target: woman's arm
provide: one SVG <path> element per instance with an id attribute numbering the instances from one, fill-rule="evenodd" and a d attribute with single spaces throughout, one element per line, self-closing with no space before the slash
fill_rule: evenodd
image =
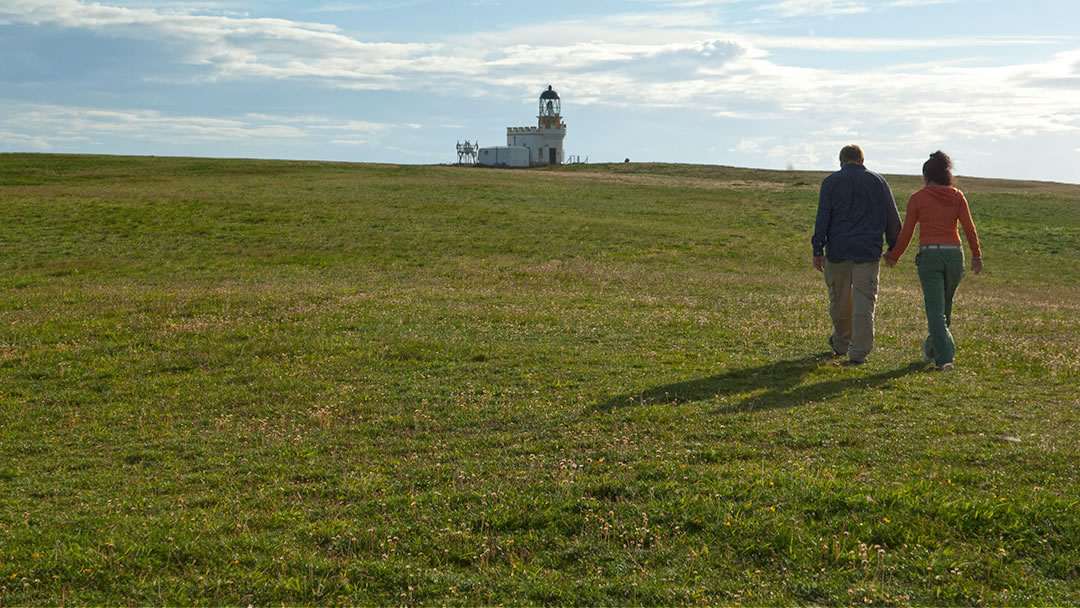
<path id="1" fill-rule="evenodd" d="M 903 254 L 913 237 L 915 227 L 918 222 L 920 205 L 916 194 L 909 198 L 905 212 L 905 217 L 903 226 L 897 239 L 896 245 L 886 253 L 885 257 L 887 265 L 891 266 L 895 264 Z"/>
<path id="2" fill-rule="evenodd" d="M 981 259 L 981 252 L 980 245 L 976 229 L 971 216 L 969 205 L 962 192 L 960 192 L 960 207 L 958 217 L 963 231 L 971 249 L 973 259 Z"/>

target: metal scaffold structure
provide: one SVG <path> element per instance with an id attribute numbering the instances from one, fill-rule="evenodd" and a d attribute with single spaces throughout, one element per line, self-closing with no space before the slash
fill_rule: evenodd
<path id="1" fill-rule="evenodd" d="M 476 164 L 479 150 L 478 140 L 475 142 L 469 142 L 467 139 L 464 143 L 460 142 L 457 142 L 456 148 L 458 156 L 458 164 Z"/>

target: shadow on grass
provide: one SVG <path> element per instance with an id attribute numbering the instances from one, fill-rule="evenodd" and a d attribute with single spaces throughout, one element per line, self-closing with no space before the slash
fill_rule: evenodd
<path id="1" fill-rule="evenodd" d="M 723 411 L 748 411 L 795 407 L 814 401 L 819 401 L 851 389 L 870 389 L 906 375 L 926 369 L 926 363 L 914 362 L 904 367 L 869 375 L 861 375 L 835 379 L 807 385 L 802 385 L 805 375 L 819 367 L 821 363 L 834 358 L 831 354 L 820 354 L 799 359 L 787 360 L 757 367 L 740 369 L 716 376 L 658 386 L 638 393 L 620 395 L 595 405 L 598 411 L 610 411 L 620 408 L 662 403 L 677 404 L 711 399 L 718 396 L 753 393 L 746 397 L 723 407 Z"/>

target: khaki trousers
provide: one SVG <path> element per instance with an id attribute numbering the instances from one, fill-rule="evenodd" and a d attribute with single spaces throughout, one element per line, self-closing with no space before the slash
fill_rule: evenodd
<path id="1" fill-rule="evenodd" d="M 856 263 L 850 260 L 834 263 L 825 260 L 824 276 L 830 299 L 830 313 L 834 330 L 830 341 L 837 354 L 847 354 L 850 360 L 860 362 L 865 360 L 873 348 L 874 334 L 874 312 L 878 287 L 879 262 Z"/>

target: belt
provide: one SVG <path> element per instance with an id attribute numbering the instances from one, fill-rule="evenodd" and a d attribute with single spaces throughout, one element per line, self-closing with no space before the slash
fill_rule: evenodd
<path id="1" fill-rule="evenodd" d="M 921 245 L 919 248 L 920 251 L 934 249 L 962 250 L 963 247 L 962 244 L 932 244 L 928 245 Z"/>

